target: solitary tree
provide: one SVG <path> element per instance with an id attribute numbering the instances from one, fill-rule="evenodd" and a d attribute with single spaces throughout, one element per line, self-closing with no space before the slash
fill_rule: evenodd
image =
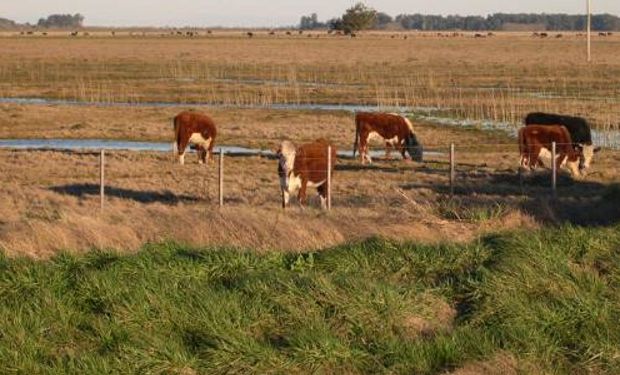
<path id="1" fill-rule="evenodd" d="M 342 28 L 344 32 L 348 34 L 373 27 L 375 24 L 377 12 L 373 9 L 360 2 L 354 5 L 353 7 L 348 9 L 342 17 Z"/>
<path id="2" fill-rule="evenodd" d="M 51 15 L 46 18 L 39 19 L 38 24 L 39 27 L 54 28 L 54 27 L 63 28 L 72 27 L 70 28 L 81 27 L 85 17 L 78 13 L 74 15 L 68 14 L 55 14 Z"/>

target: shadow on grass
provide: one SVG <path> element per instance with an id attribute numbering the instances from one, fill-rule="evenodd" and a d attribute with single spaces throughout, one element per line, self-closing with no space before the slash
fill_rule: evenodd
<path id="1" fill-rule="evenodd" d="M 541 173 L 521 176 L 513 169 L 503 171 L 477 171 L 457 173 L 454 189 L 455 199 L 464 207 L 481 207 L 491 204 L 498 204 L 518 209 L 531 216 L 539 222 L 546 224 L 559 224 L 568 223 L 581 226 L 606 226 L 620 222 L 620 184 L 606 184 L 584 180 L 575 180 L 565 174 L 558 175 L 556 197 L 552 194 L 550 173 Z M 404 190 L 428 189 L 440 194 L 451 194 L 447 177 L 444 183 L 436 183 L 416 182 L 400 186 Z"/>
<path id="2" fill-rule="evenodd" d="M 197 197 L 185 195 L 178 195 L 168 191 L 146 191 L 127 189 L 109 186 L 105 188 L 105 196 L 136 201 L 140 203 L 162 203 L 172 205 L 184 202 L 197 202 L 201 200 Z M 100 186 L 96 184 L 72 184 L 67 185 L 51 187 L 50 190 L 56 193 L 64 195 L 68 195 L 80 198 L 84 198 L 88 196 L 96 196 L 100 194 Z"/>

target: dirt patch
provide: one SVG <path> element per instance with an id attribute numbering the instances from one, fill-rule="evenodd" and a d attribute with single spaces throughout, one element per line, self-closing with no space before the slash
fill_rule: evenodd
<path id="1" fill-rule="evenodd" d="M 518 374 L 517 360 L 511 355 L 507 353 L 500 353 L 491 359 L 486 361 L 472 362 L 452 372 L 445 374 L 448 375 L 514 375 Z"/>

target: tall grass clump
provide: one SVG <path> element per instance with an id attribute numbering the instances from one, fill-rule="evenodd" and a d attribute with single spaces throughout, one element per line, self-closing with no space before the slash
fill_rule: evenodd
<path id="1" fill-rule="evenodd" d="M 620 369 L 620 329 L 617 325 L 620 311 L 620 233 L 618 229 L 581 229 L 569 227 L 536 233 L 517 233 L 485 238 L 468 245 L 421 245 L 396 243 L 376 239 L 309 254 L 268 253 L 263 255 L 229 249 L 197 249 L 170 243 L 150 245 L 133 256 L 96 251 L 84 256 L 62 254 L 49 261 L 0 258 L 0 365 L 2 372 L 47 373 L 366 373 L 441 374 L 473 362 L 488 361 L 500 354 L 510 356 L 519 368 L 561 373 L 617 373 Z"/>

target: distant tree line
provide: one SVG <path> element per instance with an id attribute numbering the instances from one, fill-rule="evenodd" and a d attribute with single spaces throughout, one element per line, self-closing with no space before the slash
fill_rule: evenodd
<path id="1" fill-rule="evenodd" d="M 78 13 L 73 15 L 69 14 L 55 14 L 51 15 L 46 18 L 42 18 L 38 20 L 37 26 L 47 28 L 78 28 L 83 26 L 84 16 Z"/>
<path id="2" fill-rule="evenodd" d="M 331 19 L 325 22 L 320 22 L 316 13 L 301 18 L 300 29 L 314 29 L 327 28 L 348 33 L 366 29 L 403 28 L 401 29 L 430 31 L 443 30 L 490 31 L 502 30 L 511 25 L 529 25 L 538 26 L 547 30 L 560 31 L 578 31 L 586 29 L 586 15 L 551 14 L 514 14 L 498 13 L 486 16 L 461 16 L 455 15 L 451 16 L 412 14 L 403 14 L 393 17 L 385 13 L 377 11 L 361 3 L 357 3 L 346 11 L 341 17 Z M 620 31 L 620 17 L 609 14 L 600 14 L 592 16 L 592 28 L 596 31 Z"/>
<path id="3" fill-rule="evenodd" d="M 514 14 L 496 13 L 486 17 L 478 16 L 442 16 L 415 14 L 411 15 L 399 15 L 394 19 L 405 29 L 430 30 L 467 30 L 471 31 L 482 30 L 503 30 L 507 24 L 542 25 L 546 30 L 561 31 L 580 31 L 586 28 L 587 19 L 586 15 L 550 14 Z M 592 16 L 592 29 L 598 31 L 609 31 L 620 30 L 620 17 L 608 14 L 602 14 Z"/>
<path id="4" fill-rule="evenodd" d="M 9 29 L 14 28 L 19 25 L 13 21 L 5 18 L 1 18 L 0 16 L 0 29 Z"/>

